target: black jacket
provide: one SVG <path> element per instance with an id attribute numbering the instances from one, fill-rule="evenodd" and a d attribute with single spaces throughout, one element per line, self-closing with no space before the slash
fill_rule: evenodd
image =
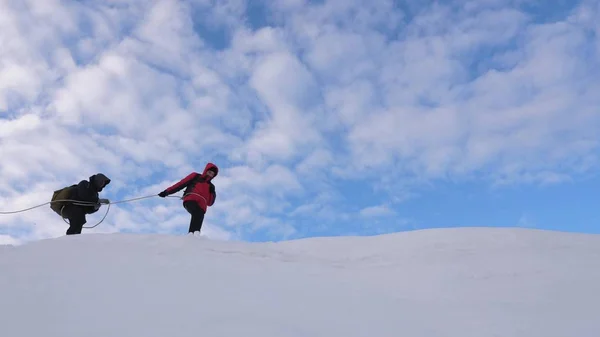
<path id="1" fill-rule="evenodd" d="M 99 208 L 99 192 L 101 192 L 105 186 L 109 184 L 111 180 L 108 177 L 101 173 L 93 175 L 88 180 L 84 180 L 80 181 L 72 191 L 69 199 L 86 202 L 96 203 L 96 205 L 84 206 L 79 206 L 84 209 L 85 213 L 90 214 L 97 212 Z"/>

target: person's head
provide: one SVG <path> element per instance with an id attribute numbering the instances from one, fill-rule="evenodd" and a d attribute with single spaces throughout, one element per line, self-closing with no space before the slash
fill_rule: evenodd
<path id="1" fill-rule="evenodd" d="M 109 184 L 111 181 L 108 177 L 101 173 L 99 173 L 90 177 L 90 182 L 95 189 L 99 192 L 101 192 L 105 186 Z"/>
<path id="2" fill-rule="evenodd" d="M 209 178 L 209 180 L 211 180 L 218 175 L 218 168 L 215 164 L 211 163 L 208 163 L 205 168 L 203 174 L 205 176 Z"/>

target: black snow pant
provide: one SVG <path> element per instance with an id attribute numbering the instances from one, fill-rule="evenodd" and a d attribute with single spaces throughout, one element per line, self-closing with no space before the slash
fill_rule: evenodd
<path id="1" fill-rule="evenodd" d="M 185 201 L 183 204 L 184 208 L 191 214 L 191 218 L 189 228 L 189 233 L 194 233 L 192 232 L 200 231 L 203 223 L 205 213 L 200 206 L 196 202 L 192 201 Z"/>
<path id="2" fill-rule="evenodd" d="M 68 205 L 63 208 L 62 213 L 63 217 L 69 220 L 70 227 L 67 229 L 66 234 L 67 235 L 81 234 L 83 226 L 86 222 L 86 216 L 83 208 L 76 205 Z"/>

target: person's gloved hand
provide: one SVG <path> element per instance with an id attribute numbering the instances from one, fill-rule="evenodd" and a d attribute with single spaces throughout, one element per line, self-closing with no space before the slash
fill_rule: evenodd
<path id="1" fill-rule="evenodd" d="M 108 204 L 110 203 L 109 199 L 99 199 L 99 203 L 104 204 Z"/>
<path id="2" fill-rule="evenodd" d="M 161 196 L 159 197 L 163 198 L 167 196 L 167 192 L 165 191 L 163 191 L 159 193 L 158 196 Z"/>

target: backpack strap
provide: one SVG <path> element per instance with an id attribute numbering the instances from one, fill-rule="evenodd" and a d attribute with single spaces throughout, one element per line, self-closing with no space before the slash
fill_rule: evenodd
<path id="1" fill-rule="evenodd" d="M 204 179 L 203 178 L 201 174 L 197 174 L 189 183 L 185 190 L 184 191 L 184 195 L 186 195 L 190 193 L 198 182 L 199 182 Z"/>

